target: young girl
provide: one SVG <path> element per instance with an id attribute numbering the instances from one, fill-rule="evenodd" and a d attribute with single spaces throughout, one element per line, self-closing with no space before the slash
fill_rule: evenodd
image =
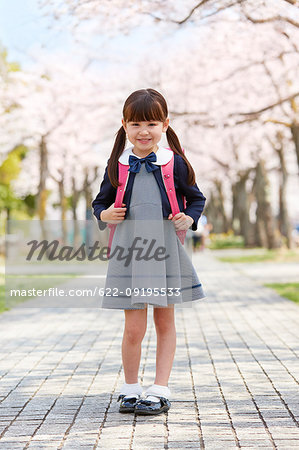
<path id="1" fill-rule="evenodd" d="M 202 287 L 191 261 L 177 234 L 178 230 L 197 229 L 198 220 L 204 208 L 205 198 L 195 182 L 195 174 L 181 147 L 178 137 L 169 125 L 168 110 L 166 102 L 162 95 L 154 89 L 142 89 L 132 93 L 124 103 L 122 125 L 118 131 L 99 192 L 92 204 L 100 229 L 104 229 L 109 223 L 117 224 L 112 242 L 105 288 L 102 304 L 102 308 L 123 309 L 125 314 L 125 324 L 122 345 L 122 358 L 125 378 L 125 382 L 121 387 L 118 401 L 121 400 L 119 411 L 140 414 L 158 414 L 169 409 L 171 393 L 168 384 L 176 347 L 176 335 L 174 311 L 174 305 L 186 305 L 205 297 Z M 142 386 L 137 382 L 141 355 L 141 346 L 147 327 L 147 307 L 150 303 L 153 307 L 153 314 L 157 337 L 156 366 L 156 377 L 153 385 L 148 388 L 142 398 Z M 173 173 L 175 192 L 180 211 L 173 217 L 162 174 L 161 167 L 169 162 L 174 157 Z M 118 183 L 118 162 L 129 166 L 129 176 L 126 184 L 122 207 L 114 207 Z M 166 133 L 169 149 L 158 146 L 163 133 Z M 125 148 L 127 138 L 133 146 Z M 112 257 L 121 249 L 127 251 L 118 253 L 119 257 Z M 186 199 L 186 207 L 184 208 L 183 195 Z M 127 254 L 131 248 L 131 257 Z"/>

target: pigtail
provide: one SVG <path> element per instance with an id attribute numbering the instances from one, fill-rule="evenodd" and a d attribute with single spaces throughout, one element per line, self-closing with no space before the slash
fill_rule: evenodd
<path id="1" fill-rule="evenodd" d="M 125 147 L 126 141 L 126 133 L 122 125 L 121 127 L 116 134 L 116 138 L 114 144 L 108 163 L 108 176 L 111 183 L 113 187 L 117 188 L 120 184 L 118 180 L 118 160 L 123 151 Z"/>
<path id="2" fill-rule="evenodd" d="M 190 163 L 186 157 L 183 151 L 178 138 L 176 134 L 173 129 L 169 126 L 167 127 L 166 134 L 167 140 L 170 147 L 174 152 L 175 153 L 181 156 L 186 163 L 187 164 L 188 172 L 188 180 L 187 180 L 189 185 L 194 185 L 195 183 L 195 174 L 193 169 Z"/>

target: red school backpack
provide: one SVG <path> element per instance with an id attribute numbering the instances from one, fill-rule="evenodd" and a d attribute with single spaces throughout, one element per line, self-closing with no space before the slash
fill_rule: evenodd
<path id="1" fill-rule="evenodd" d="M 174 169 L 174 154 L 171 159 L 167 164 L 161 165 L 162 174 L 162 178 L 171 208 L 172 214 L 174 217 L 180 211 L 177 200 L 174 184 L 173 167 Z M 129 175 L 129 165 L 122 164 L 118 160 L 118 165 L 119 173 L 118 177 L 120 184 L 117 189 L 115 202 L 113 207 L 117 208 L 122 206 L 123 200 L 128 179 Z M 107 225 L 109 229 L 109 235 L 108 250 L 107 254 L 108 258 L 109 258 L 113 237 L 117 224 L 108 223 Z M 177 230 L 176 233 L 179 238 L 181 243 L 184 244 L 186 234 L 187 230 Z M 183 204 L 185 210 L 186 204 L 186 200 L 183 195 Z"/>

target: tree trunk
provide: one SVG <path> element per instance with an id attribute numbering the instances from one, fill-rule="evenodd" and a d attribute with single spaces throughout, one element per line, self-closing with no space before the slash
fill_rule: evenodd
<path id="1" fill-rule="evenodd" d="M 232 191 L 232 210 L 231 227 L 235 235 L 241 235 L 240 224 L 240 222 L 238 214 L 238 196 L 237 183 L 236 183 L 231 186 Z"/>
<path id="2" fill-rule="evenodd" d="M 285 161 L 283 143 L 283 137 L 281 133 L 277 133 L 277 138 L 279 145 L 275 149 L 279 157 L 280 163 L 280 174 L 279 197 L 279 208 L 278 223 L 279 229 L 282 235 L 286 237 L 286 243 L 288 248 L 293 248 L 292 229 L 289 219 L 287 207 L 286 196 L 286 191 L 288 175 Z"/>
<path id="3" fill-rule="evenodd" d="M 205 209 L 205 213 L 209 220 L 209 222 L 213 224 L 213 233 L 221 233 L 225 232 L 226 233 L 229 229 L 229 222 L 226 215 L 224 207 L 224 202 L 221 182 L 218 180 L 214 180 L 216 188 L 212 193 L 206 208 Z M 215 190 L 216 192 L 217 195 L 215 195 Z"/>
<path id="4" fill-rule="evenodd" d="M 237 234 L 241 234 L 244 238 L 244 243 L 246 247 L 252 247 L 254 244 L 254 230 L 249 218 L 250 202 L 249 194 L 246 189 L 246 185 L 251 169 L 247 169 L 249 170 L 239 172 L 239 179 L 236 183 L 232 188 L 233 194 L 233 202 L 232 219 L 233 227 L 234 231 L 237 230 Z"/>
<path id="5" fill-rule="evenodd" d="M 227 233 L 229 230 L 229 221 L 226 214 L 224 206 L 224 198 L 223 193 L 222 182 L 221 181 L 216 179 L 214 182 L 218 195 L 218 207 L 220 215 L 222 219 L 222 222 L 223 232 Z"/>
<path id="6" fill-rule="evenodd" d="M 47 239 L 46 227 L 44 221 L 46 214 L 46 208 L 47 198 L 48 194 L 46 188 L 46 181 L 48 174 L 48 157 L 46 141 L 44 136 L 42 136 L 39 146 L 40 164 L 39 173 L 40 171 L 40 177 L 38 190 L 37 201 L 37 210 L 41 228 L 42 235 L 42 239 Z"/>
<path id="7" fill-rule="evenodd" d="M 66 219 L 67 207 L 67 201 L 65 196 L 64 181 L 64 175 L 62 169 L 60 172 L 59 170 L 61 177 L 59 181 L 58 180 L 59 193 L 61 212 L 61 222 L 62 238 L 62 242 L 66 244 L 67 242 L 67 223 Z"/>
<path id="8" fill-rule="evenodd" d="M 294 124 L 291 125 L 291 131 L 295 147 L 295 148 L 297 159 L 298 169 L 299 167 L 299 124 L 292 123 Z"/>
<path id="9" fill-rule="evenodd" d="M 281 243 L 279 241 L 279 233 L 274 220 L 270 200 L 270 185 L 266 170 L 264 161 L 260 160 L 256 167 L 256 174 L 254 184 L 254 189 L 257 202 L 256 219 L 256 236 L 258 245 L 271 249 L 279 247 Z"/>
<path id="10" fill-rule="evenodd" d="M 73 217 L 73 223 L 74 243 L 74 247 L 76 248 L 80 241 L 80 229 L 77 216 L 77 208 L 80 196 L 80 192 L 81 191 L 77 190 L 76 183 L 76 181 L 74 177 L 72 177 L 72 199 L 71 206 Z"/>
<path id="11" fill-rule="evenodd" d="M 10 242 L 8 236 L 11 232 L 11 221 L 10 223 L 11 210 L 8 206 L 5 210 L 6 214 L 5 229 L 5 233 L 6 235 L 4 249 L 6 261 L 8 261 L 10 255 L 9 250 L 10 252 Z"/>
<path id="12" fill-rule="evenodd" d="M 92 201 L 92 195 L 91 188 L 88 176 L 88 172 L 86 169 L 85 173 L 84 186 L 85 207 L 85 216 L 86 224 L 85 229 L 86 243 L 87 248 L 90 245 L 88 244 L 92 242 L 92 209 L 91 205 Z"/>
<path id="13" fill-rule="evenodd" d="M 213 226 L 213 233 L 221 233 L 222 231 L 222 220 L 219 220 L 219 213 L 218 211 L 216 199 L 214 198 L 214 194 L 212 191 L 209 201 L 208 200 L 207 205 L 205 208 L 204 213 L 207 217 L 208 218 L 208 222 L 212 224 Z"/>

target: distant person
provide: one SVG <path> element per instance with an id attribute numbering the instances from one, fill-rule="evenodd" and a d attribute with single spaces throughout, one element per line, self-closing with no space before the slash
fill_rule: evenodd
<path id="1" fill-rule="evenodd" d="M 192 241 L 193 239 L 193 249 L 195 252 L 198 251 L 204 251 L 206 247 L 206 242 L 209 235 L 210 231 L 213 227 L 212 228 L 212 224 L 209 224 L 206 216 L 202 215 L 199 220 L 197 230 L 193 232 Z"/>
<path id="2" fill-rule="evenodd" d="M 206 216 L 204 215 L 202 215 L 199 220 L 199 222 L 202 226 L 202 233 L 200 245 L 199 251 L 203 251 L 205 250 L 207 241 L 209 234 L 213 227 L 212 224 L 209 224 Z"/>
<path id="3" fill-rule="evenodd" d="M 203 236 L 204 230 L 204 226 L 199 219 L 197 226 L 197 230 L 193 231 L 192 239 L 193 245 L 193 251 L 196 252 L 200 250 L 200 245 L 201 247 Z"/>

